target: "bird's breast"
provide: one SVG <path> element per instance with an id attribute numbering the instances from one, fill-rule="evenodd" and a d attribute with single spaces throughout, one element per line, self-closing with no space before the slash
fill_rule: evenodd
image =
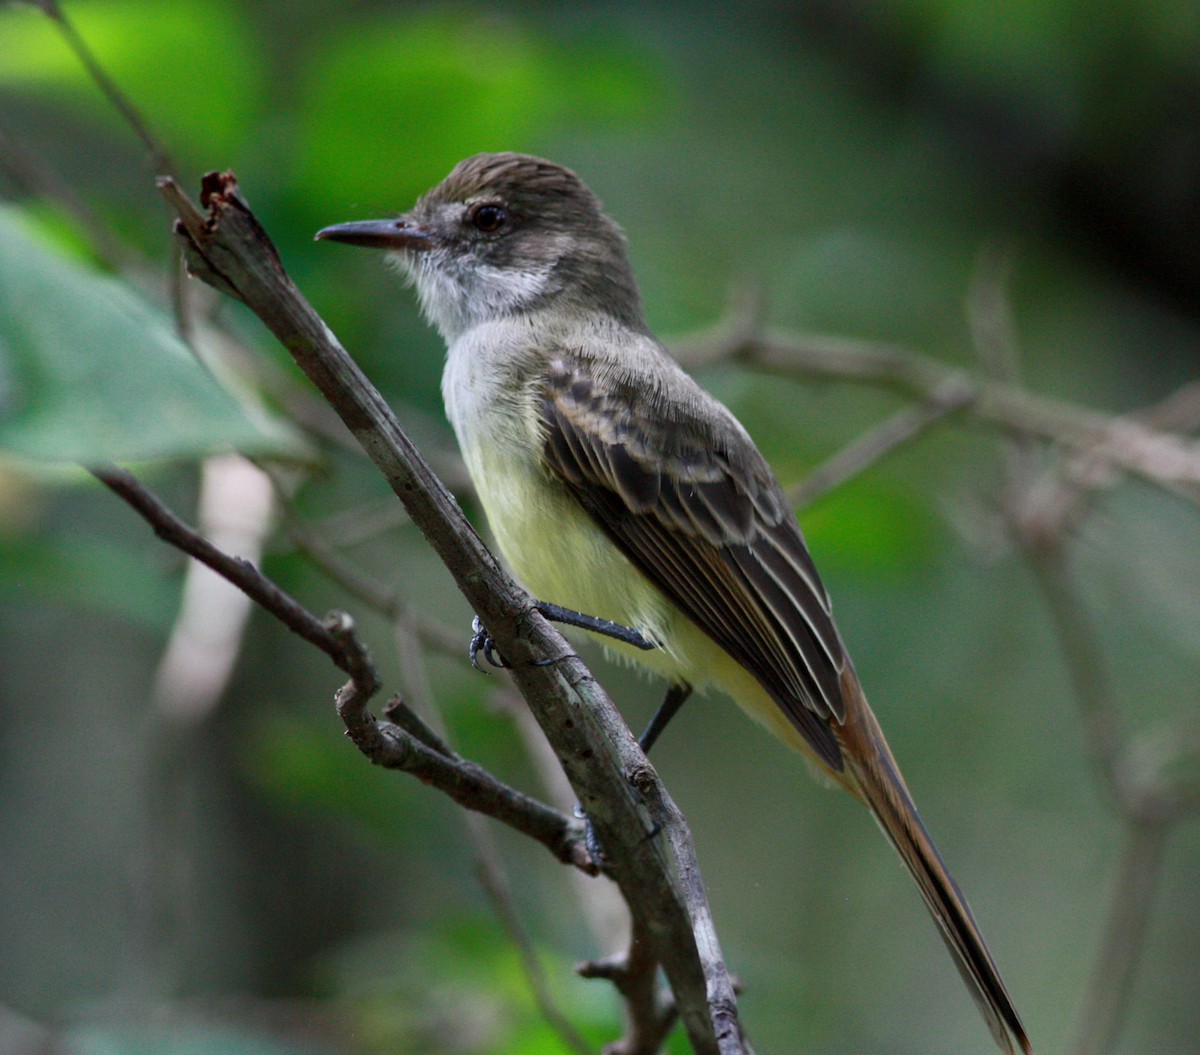
<path id="1" fill-rule="evenodd" d="M 482 345 L 478 338 L 453 345 L 443 380 L 443 393 L 449 418 L 500 553 L 522 584 L 537 598 L 637 628 L 661 639 L 670 636 L 679 617 L 674 605 L 627 560 L 543 460 L 539 394 L 533 381 L 539 373 L 528 369 L 528 383 L 505 371 L 513 366 L 513 357 L 494 344 Z"/>

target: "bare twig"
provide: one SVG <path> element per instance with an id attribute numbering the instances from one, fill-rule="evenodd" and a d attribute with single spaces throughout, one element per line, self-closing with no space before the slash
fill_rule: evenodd
<path id="1" fill-rule="evenodd" d="M 333 546 L 327 543 L 321 534 L 307 526 L 297 512 L 277 471 L 265 464 L 264 468 L 272 482 L 283 517 L 285 531 L 299 552 L 342 589 L 376 612 L 393 620 L 404 620 L 410 623 L 421 642 L 443 654 L 461 657 L 466 654 L 464 635 L 427 618 L 418 616 L 406 603 L 398 591 L 383 586 L 378 578 L 355 566 L 340 556 Z"/>
<path id="2" fill-rule="evenodd" d="M 160 538 L 207 565 L 235 585 L 292 630 L 325 652 L 351 679 L 337 695 L 337 709 L 356 745 L 377 765 L 408 771 L 471 809 L 488 814 L 544 844 L 559 860 L 593 871 L 577 822 L 499 781 L 481 767 L 452 753 L 410 714 L 404 716 L 404 726 L 376 720 L 365 708 L 380 684 L 367 647 L 359 639 L 349 616 L 337 611 L 321 621 L 248 562 L 224 553 L 189 527 L 127 471 L 111 468 L 90 470 L 145 518 Z M 402 714 L 396 704 L 390 713 Z"/>
<path id="3" fill-rule="evenodd" d="M 1126 1010 L 1136 968 L 1142 953 L 1147 924 L 1161 875 L 1163 854 L 1170 825 L 1157 821 L 1147 821 L 1129 826 L 1107 912 L 1102 940 L 1094 958 L 1092 977 L 1085 992 L 1085 1002 L 1080 1014 L 1078 1035 L 1071 1051 L 1078 1055 L 1102 1055 L 1114 1049 Z"/>
<path id="4" fill-rule="evenodd" d="M 1106 655 L 1070 572 L 1066 549 L 1074 529 L 1090 509 L 1096 489 L 1114 482 L 1117 475 L 1106 451 L 1076 450 L 1043 471 L 1043 461 L 1026 434 L 1012 434 L 1006 475 L 1004 511 L 1009 529 L 1028 559 L 1058 635 L 1080 716 L 1088 757 L 1098 786 L 1126 826 L 1127 838 L 1101 940 L 1084 1000 L 1075 1052 L 1079 1055 L 1104 1055 L 1113 1050 L 1121 1026 L 1160 877 L 1163 848 L 1171 825 L 1185 810 L 1194 788 L 1183 789 L 1163 783 L 1163 763 L 1140 767 L 1131 764 L 1131 745 L 1121 732 L 1119 702 L 1107 668 Z M 1007 259 L 984 254 L 969 300 L 969 314 L 976 350 L 988 373 L 1001 382 L 1016 383 L 1020 376 L 1017 338 L 1007 298 Z M 1163 425 L 1175 425 L 1179 403 L 1157 417 Z M 1140 419 L 1147 423 L 1157 415 L 1145 414 Z"/>
<path id="5" fill-rule="evenodd" d="M 116 236 L 106 221 L 102 219 L 71 183 L 31 147 L 0 130 L 0 169 L 19 191 L 43 198 L 56 204 L 72 218 L 86 235 L 92 249 L 106 266 L 115 271 L 132 266 L 145 267 L 147 262 Z"/>
<path id="6" fill-rule="evenodd" d="M 271 482 L 282 516 L 284 530 L 296 548 L 330 579 L 347 593 L 378 613 L 394 619 L 403 608 L 403 603 L 397 591 L 382 584 L 377 577 L 350 565 L 339 556 L 334 547 L 325 542 L 322 536 L 308 527 L 297 512 L 279 471 L 267 463 L 262 466 Z"/>
<path id="7" fill-rule="evenodd" d="M 1014 254 L 1010 247 L 993 243 L 985 246 L 977 256 L 975 270 L 967 299 L 967 319 L 975 352 L 987 375 L 997 380 L 1014 384 L 1021 384 L 1020 357 L 1016 326 L 1009 295 L 1009 285 Z"/>
<path id="8" fill-rule="evenodd" d="M 201 199 L 209 215 L 200 214 L 171 180 L 161 181 L 162 190 L 179 214 L 176 230 L 193 273 L 247 304 L 279 338 L 355 434 L 452 574 L 512 665 L 512 675 L 544 728 L 609 856 L 609 868 L 665 970 L 693 1047 L 698 1053 L 744 1052 L 731 984 L 725 972 L 684 821 L 670 802 L 612 704 L 575 654 L 494 561 L 447 492 L 400 429 L 392 413 L 285 274 L 273 246 L 238 193 L 232 176 L 208 175 Z M 644 805 L 650 786 L 656 808 L 653 820 Z M 649 839 L 659 815 L 662 837 Z M 638 791 L 629 784 L 629 774 L 640 774 Z M 343 708 L 351 714 L 360 704 L 352 698 Z"/>
<path id="9" fill-rule="evenodd" d="M 368 502 L 358 506 L 331 513 L 314 522 L 313 532 L 334 546 L 340 548 L 353 546 L 410 523 L 406 513 L 395 501 L 389 498 L 385 501 Z"/>
<path id="10" fill-rule="evenodd" d="M 89 468 L 90 472 L 137 511 L 151 526 L 159 538 L 205 564 L 240 589 L 295 633 L 326 653 L 335 664 L 353 677 L 364 676 L 371 685 L 371 694 L 378 688 L 378 680 L 373 671 L 363 665 L 357 656 L 345 651 L 345 639 L 339 639 L 327 623 L 320 620 L 265 576 L 249 562 L 226 554 L 183 522 L 129 472 L 113 466 Z"/>
<path id="11" fill-rule="evenodd" d="M 178 170 L 169 152 L 136 106 L 105 69 L 91 48 L 65 14 L 57 0 L 35 0 L 37 6 L 42 9 L 55 24 L 67 45 L 110 105 L 116 110 L 148 152 L 152 168 L 154 172 L 176 174 Z M 170 276 L 169 289 L 170 299 L 180 336 L 187 342 L 191 332 L 191 315 L 185 293 L 183 269 L 175 265 Z"/>
<path id="12" fill-rule="evenodd" d="M 1180 386 L 1157 403 L 1147 408 L 1138 415 L 1139 420 L 1153 428 L 1183 432 L 1193 432 L 1200 428 L 1200 381 L 1191 381 Z"/>
<path id="13" fill-rule="evenodd" d="M 1015 384 L 989 380 L 967 370 L 953 368 L 898 346 L 836 338 L 777 333 L 747 337 L 720 350 L 720 356 L 768 372 L 790 377 L 805 375 L 890 387 L 917 399 L 931 399 L 948 384 L 958 384 L 972 419 L 1012 434 L 1035 436 L 1103 460 L 1122 472 L 1134 474 L 1193 502 L 1200 501 L 1200 442 L 1150 427 L 1128 417 L 1107 415 L 1033 393 Z M 695 358 L 684 348 L 679 357 L 689 367 L 719 357 L 712 348 L 703 348 L 704 360 Z"/>
<path id="14" fill-rule="evenodd" d="M 392 697 L 383 708 L 381 713 L 386 720 L 398 726 L 437 753 L 450 758 L 456 757 L 456 753 L 441 732 L 424 720 L 400 695 Z"/>
<path id="15" fill-rule="evenodd" d="M 1079 1055 L 1107 1055 L 1115 1045 L 1140 956 L 1149 915 L 1158 892 L 1163 848 L 1172 825 L 1194 805 L 1194 790 L 1164 785 L 1161 765 L 1144 772 L 1130 764 L 1131 746 L 1121 732 L 1118 700 L 1107 669 L 1106 654 L 1091 625 L 1087 610 L 1071 577 L 1064 552 L 1066 534 L 1051 534 L 1042 523 L 1023 533 L 1019 491 L 1010 480 L 1010 520 L 1028 558 L 1058 634 L 1080 716 L 1088 757 L 1097 783 L 1126 826 L 1126 842 L 1083 1007 L 1075 1051 Z"/>
<path id="16" fill-rule="evenodd" d="M 578 1055 L 593 1055 L 593 1050 L 559 1006 L 552 994 L 534 944 L 518 913 L 504 867 L 502 856 L 490 829 L 476 813 L 465 811 L 462 816 L 476 856 L 477 873 L 499 921 L 518 954 L 531 992 L 543 1018 L 558 1034 L 566 1047 Z M 447 734 L 426 675 L 425 664 L 417 629 L 409 613 L 403 610 L 396 619 L 397 648 L 406 689 L 431 717 L 431 724 L 438 727 L 436 731 L 410 712 L 410 717 L 415 719 L 443 744 L 447 744 Z M 582 852 L 585 842 L 576 846 Z"/>
<path id="17" fill-rule="evenodd" d="M 107 100 L 135 133 L 149 154 L 155 171 L 175 173 L 176 168 L 168 152 L 129 97 L 123 92 L 103 67 L 89 46 L 66 16 L 56 0 L 36 0 L 37 5 L 54 21 L 65 41 Z"/>
<path id="18" fill-rule="evenodd" d="M 958 378 L 951 378 L 927 398 L 913 406 L 901 409 L 872 430 L 862 435 L 814 469 L 801 481 L 787 490 L 788 499 L 794 506 L 803 507 L 810 505 L 918 437 L 931 427 L 972 402 L 975 394 L 968 388 L 964 388 Z"/>
<path id="19" fill-rule="evenodd" d="M 1123 785 L 1120 762 L 1123 748 L 1119 706 L 1107 667 L 1106 652 L 1095 633 L 1085 605 L 1077 590 L 1061 553 L 1047 548 L 1044 535 L 1032 546 L 1026 546 L 1025 550 L 1053 622 L 1064 656 L 1065 665 L 1071 681 L 1089 759 L 1097 782 L 1112 806 L 1122 811 L 1128 791 Z"/>
<path id="20" fill-rule="evenodd" d="M 664 992 L 658 984 L 657 963 L 648 953 L 649 944 L 636 923 L 631 934 L 628 951 L 621 957 L 579 964 L 575 969 L 581 977 L 592 979 L 606 979 L 614 985 L 625 1000 L 628 1029 L 621 1041 L 605 1046 L 604 1055 L 654 1055 L 659 1052 L 677 1019 L 677 1011 L 669 992 Z"/>
<path id="21" fill-rule="evenodd" d="M 532 993 L 541 1015 L 560 1037 L 567 1048 L 579 1055 L 593 1055 L 594 1050 L 562 1011 L 553 997 L 535 948 L 516 911 L 511 888 L 500 861 L 499 854 L 490 835 L 476 820 L 476 814 L 466 814 L 468 825 L 472 830 L 477 853 L 477 870 L 480 880 L 509 939 L 517 950 Z"/>
<path id="22" fill-rule="evenodd" d="M 346 725 L 348 734 L 359 749 L 374 764 L 407 772 L 443 792 L 467 808 L 491 816 L 541 843 L 559 860 L 594 873 L 595 867 L 586 849 L 579 826 L 574 820 L 503 783 L 482 767 L 453 753 L 443 754 L 398 724 L 377 721 L 366 708 L 368 699 L 354 680 L 339 690 L 336 700 L 338 713 Z"/>
<path id="23" fill-rule="evenodd" d="M 552 748 L 537 722 L 522 699 L 507 682 L 498 682 L 492 693 L 496 706 L 512 717 L 527 753 L 533 764 L 549 802 L 560 810 L 573 813 L 576 803 L 575 795 L 560 766 Z M 579 903 L 581 912 L 602 957 L 610 957 L 627 946 L 631 928 L 629 913 L 618 889 L 611 884 L 596 884 L 578 870 L 571 872 L 568 877 Z"/>

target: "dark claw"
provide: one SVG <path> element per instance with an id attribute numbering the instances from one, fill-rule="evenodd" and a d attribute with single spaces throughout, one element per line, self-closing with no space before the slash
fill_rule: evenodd
<path id="1" fill-rule="evenodd" d="M 469 646 L 469 655 L 472 666 L 478 671 L 485 674 L 490 673 L 481 667 L 478 661 L 478 654 L 485 644 L 490 641 L 490 637 L 479 617 L 475 616 L 472 623 L 473 634 Z"/>
<path id="2" fill-rule="evenodd" d="M 510 666 L 495 650 L 495 643 L 491 636 L 487 635 L 482 647 L 486 659 L 492 666 L 503 669 Z"/>
<path id="3" fill-rule="evenodd" d="M 469 646 L 469 654 L 472 665 L 476 670 L 486 674 L 491 672 L 484 669 L 478 662 L 478 656 L 481 651 L 486 659 L 491 666 L 499 668 L 508 668 L 509 664 L 497 653 L 494 640 L 477 615 L 473 618 L 472 627 L 473 634 Z"/>

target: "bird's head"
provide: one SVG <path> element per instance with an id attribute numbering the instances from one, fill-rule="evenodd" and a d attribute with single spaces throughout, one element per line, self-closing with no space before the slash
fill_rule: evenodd
<path id="1" fill-rule="evenodd" d="M 519 153 L 477 154 L 460 162 L 443 181 L 422 196 L 410 211 L 394 219 L 352 222 L 324 228 L 315 237 L 387 250 L 413 280 L 425 314 L 449 342 L 482 322 L 554 307 L 578 313 L 600 312 L 630 326 L 643 327 L 640 299 L 629 267 L 624 237 L 618 226 L 603 213 L 598 199 L 572 171 L 554 163 Z"/>

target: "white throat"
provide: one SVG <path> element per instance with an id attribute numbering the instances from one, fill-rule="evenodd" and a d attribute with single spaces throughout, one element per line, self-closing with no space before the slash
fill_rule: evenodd
<path id="1" fill-rule="evenodd" d="M 555 292 L 561 285 L 555 278 L 555 257 L 520 268 L 502 268 L 450 249 L 438 248 L 415 254 L 396 253 L 391 256 L 414 283 L 423 313 L 449 345 L 471 329 L 483 323 L 507 317 L 529 309 L 547 294 Z"/>

